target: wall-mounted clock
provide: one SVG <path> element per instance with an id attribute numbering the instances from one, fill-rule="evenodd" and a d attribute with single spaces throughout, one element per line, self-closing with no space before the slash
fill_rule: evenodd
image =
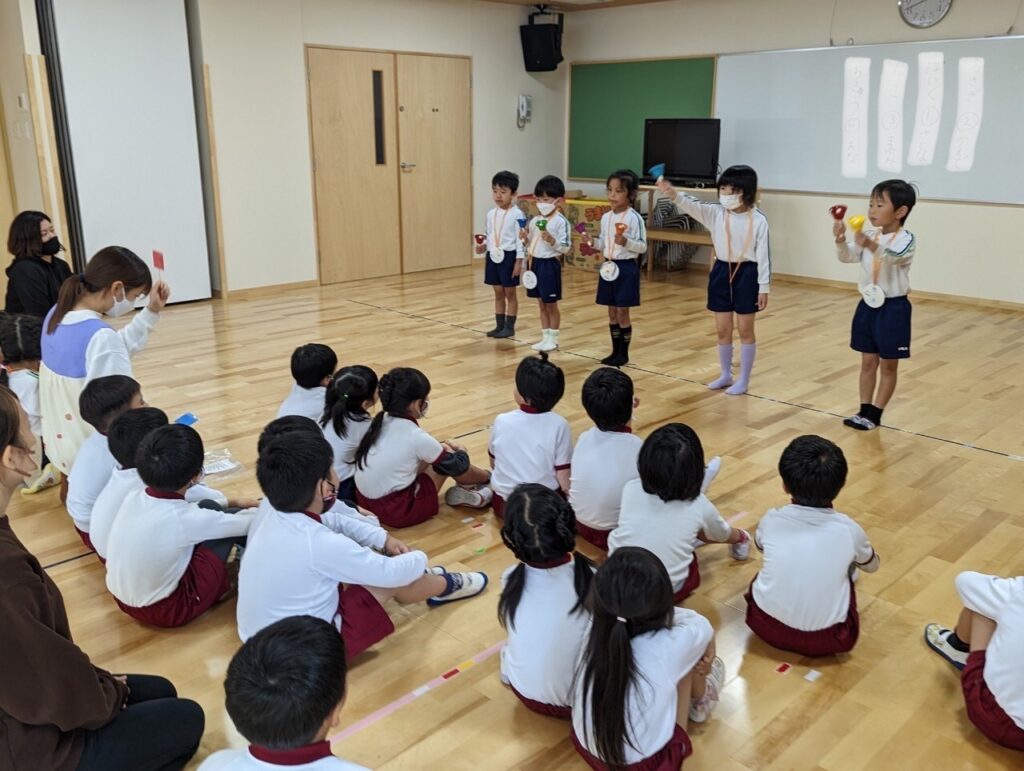
<path id="1" fill-rule="evenodd" d="M 901 18 L 910 26 L 921 29 L 929 28 L 940 22 L 948 13 L 954 0 L 898 0 L 897 4 Z"/>

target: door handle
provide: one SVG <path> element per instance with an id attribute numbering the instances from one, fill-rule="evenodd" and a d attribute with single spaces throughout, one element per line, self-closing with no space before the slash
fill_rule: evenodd
<path id="1" fill-rule="evenodd" d="M 417 164 L 413 163 L 401 162 L 400 165 L 400 170 L 405 171 L 415 168 Z"/>

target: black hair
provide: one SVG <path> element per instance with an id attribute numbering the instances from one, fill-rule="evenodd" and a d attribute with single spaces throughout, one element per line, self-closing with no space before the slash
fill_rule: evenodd
<path id="1" fill-rule="evenodd" d="M 872 190 L 871 198 L 880 199 L 887 194 L 895 211 L 904 206 L 907 206 L 907 214 L 898 221 L 903 225 L 916 203 L 917 194 L 914 185 L 900 179 L 890 179 L 877 183 Z"/>
<path id="2" fill-rule="evenodd" d="M 672 628 L 674 610 L 672 584 L 664 563 L 648 550 L 638 547 L 623 547 L 615 550 L 598 570 L 594 578 L 589 602 L 593 620 L 577 677 L 581 677 L 584 704 L 589 700 L 593 730 L 593 744 L 601 761 L 613 768 L 625 766 L 625 745 L 635 746 L 629 734 L 626 705 L 628 694 L 638 675 L 631 640 L 638 635 Z"/>
<path id="3" fill-rule="evenodd" d="M 296 348 L 291 357 L 290 367 L 293 378 L 300 387 L 309 389 L 321 386 L 324 379 L 333 375 L 338 363 L 337 355 L 329 346 L 318 343 L 309 343 Z"/>
<path id="4" fill-rule="evenodd" d="M 165 492 L 175 492 L 184 488 L 202 472 L 204 457 L 204 449 L 201 437 L 192 427 L 178 424 L 170 424 L 155 429 L 146 435 L 139 444 L 135 462 L 139 475 L 148 487 Z"/>
<path id="5" fill-rule="evenodd" d="M 333 451 L 323 434 L 318 431 L 316 435 L 303 431 L 282 434 L 267 441 L 259 453 L 256 472 L 257 480 L 264 494 L 272 506 L 280 512 L 301 512 L 307 509 L 316 496 L 316 488 L 320 482 L 329 478 L 333 462 Z"/>
<path id="6" fill-rule="evenodd" d="M 628 199 L 631 205 L 635 201 L 639 188 L 640 181 L 638 175 L 630 169 L 619 169 L 610 174 L 606 181 L 606 186 L 610 186 L 613 179 L 617 179 L 626 191 L 628 195 Z"/>
<path id="7" fill-rule="evenodd" d="M 79 413 L 83 419 L 101 433 L 106 433 L 113 419 L 130 408 L 130 404 L 141 391 L 139 383 L 129 376 L 121 375 L 111 375 L 93 379 L 86 384 L 79 397 Z"/>
<path id="8" fill-rule="evenodd" d="M 537 356 L 528 356 L 521 361 L 516 370 L 515 382 L 518 392 L 529 405 L 540 412 L 549 412 L 555 407 L 564 394 L 565 380 L 563 371 L 550 360 L 546 352 L 542 352 Z"/>
<path id="9" fill-rule="evenodd" d="M 582 387 L 582 404 L 587 414 L 599 430 L 606 431 L 617 429 L 628 424 L 632 417 L 634 394 L 634 385 L 629 375 L 619 369 L 611 367 L 602 367 L 589 374 Z"/>
<path id="10" fill-rule="evenodd" d="M 357 470 L 364 468 L 367 455 L 380 435 L 385 414 L 395 417 L 407 417 L 410 404 L 428 397 L 431 389 L 430 382 L 422 372 L 413 368 L 398 367 L 391 370 L 380 378 L 378 390 L 382 408 L 373 418 L 369 429 L 362 439 L 355 453 L 355 462 Z"/>
<path id="11" fill-rule="evenodd" d="M 751 207 L 755 205 L 758 186 L 758 179 L 756 171 L 748 165 L 735 165 L 727 168 L 719 177 L 717 184 L 718 188 L 728 185 L 740 191 L 744 203 Z"/>
<path id="12" fill-rule="evenodd" d="M 316 617 L 305 615 L 285 618 L 267 626 L 248 639 L 234 655 L 228 667 L 224 684 L 227 711 L 239 732 L 252 744 L 278 750 L 298 748 L 312 743 L 331 714 L 345 698 L 347 670 L 344 642 L 333 625 Z"/>
<path id="13" fill-rule="evenodd" d="M 536 184 L 534 190 L 534 194 L 537 198 L 541 197 L 564 198 L 565 194 L 565 187 L 563 182 L 559 177 L 552 175 L 548 175 L 541 178 Z"/>
<path id="14" fill-rule="evenodd" d="M 562 496 L 544 485 L 533 483 L 516 486 L 507 501 L 501 535 L 504 543 L 520 562 L 508 575 L 498 603 L 498 618 L 504 628 L 514 628 L 515 615 L 523 593 L 526 577 L 526 569 L 523 563 L 547 563 L 571 553 L 575 561 L 573 577 L 578 600 L 569 613 L 583 612 L 593 577 L 594 565 L 586 556 L 575 552 L 576 522 L 573 508 Z"/>
<path id="15" fill-rule="evenodd" d="M 31 315 L 0 313 L 0 348 L 4 365 L 41 360 L 41 347 L 42 319 Z M 4 368 L 0 373 L 0 385 L 9 385 L 8 372 Z"/>
<path id="16" fill-rule="evenodd" d="M 325 428 L 330 422 L 338 437 L 346 437 L 346 421 L 361 422 L 371 420 L 370 415 L 363 406 L 364 402 L 373 400 L 378 387 L 378 376 L 371 368 L 361 365 L 345 366 L 336 373 L 326 394 L 325 408 L 319 424 Z"/>
<path id="17" fill-rule="evenodd" d="M 682 423 L 671 423 L 661 427 L 648 436 L 640 450 L 637 463 L 642 487 L 646 493 L 657 496 L 665 502 L 676 500 L 687 501 L 695 499 L 700 493 L 705 471 L 704 452 L 699 438 L 692 428 Z"/>
<path id="18" fill-rule="evenodd" d="M 26 210 L 15 216 L 11 223 L 8 234 L 7 245 L 8 252 L 18 259 L 34 256 L 42 256 L 42 249 L 41 224 L 45 222 L 52 222 L 49 216 L 42 211 Z"/>
<path id="19" fill-rule="evenodd" d="M 293 433 L 303 433 L 315 436 L 322 436 L 322 432 L 317 423 L 308 417 L 296 415 L 288 415 L 276 419 L 267 424 L 259 435 L 257 445 L 257 454 L 261 453 L 263 449 L 270 440 L 283 435 Z"/>
<path id="20" fill-rule="evenodd" d="M 519 176 L 513 172 L 509 171 L 499 171 L 493 176 L 491 186 L 494 187 L 505 188 L 514 193 L 518 192 L 519 180 Z"/>
<path id="21" fill-rule="evenodd" d="M 831 508 L 835 499 L 845 485 L 848 471 L 847 461 L 841 448 L 825 438 L 814 435 L 804 435 L 796 438 L 784 450 L 779 460 L 778 469 L 786 488 L 796 504 L 819 508 Z"/>
<path id="22" fill-rule="evenodd" d="M 144 407 L 124 412 L 112 421 L 108 434 L 108 447 L 111 454 L 122 469 L 131 469 L 136 467 L 137 454 L 142 441 L 151 432 L 170 423 L 165 411 L 151 407 Z"/>

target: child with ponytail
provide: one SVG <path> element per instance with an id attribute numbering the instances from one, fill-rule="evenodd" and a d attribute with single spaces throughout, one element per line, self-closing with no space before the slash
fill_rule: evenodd
<path id="1" fill-rule="evenodd" d="M 501 653 L 501 676 L 527 708 L 542 714 L 570 718 L 574 668 L 589 627 L 589 614 L 583 606 L 592 582 L 594 565 L 586 556 L 575 552 L 576 527 L 573 509 L 562 496 L 542 484 L 525 484 L 517 487 L 507 501 L 501 537 L 520 563 L 505 571 L 502 580 L 503 588 L 498 606 L 499 621 L 508 632 L 508 639 Z"/>
<path id="2" fill-rule="evenodd" d="M 131 357 L 143 349 L 170 295 L 170 288 L 160 280 L 154 285 L 148 266 L 136 255 L 125 247 L 111 246 L 100 250 L 88 263 L 85 272 L 71 275 L 62 285 L 57 303 L 45 317 L 41 345 L 40 388 L 43 435 L 48 454 L 65 475 L 69 472 L 81 445 L 93 431 L 80 415 L 78 403 L 80 393 L 89 381 L 105 375 L 132 375 Z M 138 297 L 149 294 L 149 304 L 129 324 L 115 331 L 101 317 L 119 317 L 131 312 Z"/>
<path id="3" fill-rule="evenodd" d="M 383 410 L 374 416 L 355 453 L 355 482 L 359 505 L 377 515 L 382 524 L 389 527 L 409 527 L 425 521 L 436 515 L 439 509 L 438 494 L 447 477 L 454 478 L 456 485 L 448 489 L 445 498 L 447 504 L 483 508 L 490 504 L 489 472 L 472 465 L 466 448 L 447 442 L 442 443 L 419 427 L 418 421 L 426 416 L 429 407 L 430 381 L 417 369 L 400 367 L 393 369 L 380 378 L 378 390 Z"/>
<path id="4" fill-rule="evenodd" d="M 572 713 L 574 746 L 592 769 L 678 769 L 693 750 L 686 729 L 676 721 L 678 712 L 699 724 L 706 721 L 717 703 L 724 680 L 724 665 L 715 655 L 714 632 L 708 620 L 695 611 L 673 607 L 672 588 L 666 569 L 659 559 L 645 548 L 627 547 L 614 552 L 595 574 L 588 603 L 594 620 L 576 673 Z"/>
<path id="5" fill-rule="evenodd" d="M 355 474 L 355 455 L 359 445 L 371 425 L 371 410 L 377 401 L 378 376 L 371 368 L 361 365 L 342 367 L 334 376 L 326 393 L 324 411 L 318 422 L 334 453 L 334 469 L 339 479 L 338 497 L 343 500 L 356 501 Z"/>

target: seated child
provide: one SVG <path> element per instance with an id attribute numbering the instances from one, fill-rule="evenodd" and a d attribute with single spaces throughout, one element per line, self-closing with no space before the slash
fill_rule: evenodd
<path id="1" fill-rule="evenodd" d="M 785 492 L 792 500 L 791 504 L 769 511 L 757 525 L 754 542 L 763 553 L 763 565 L 745 596 L 747 603 L 746 623 L 751 630 L 771 646 L 809 656 L 824 656 L 852 650 L 860 632 L 853 578 L 853 568 L 873 573 L 881 562 L 862 528 L 846 515 L 836 512 L 832 504 L 846 482 L 847 464 L 842 450 L 828 439 L 807 434 L 793 440 L 784 451 L 778 465 Z"/>
<path id="2" fill-rule="evenodd" d="M 153 429 L 140 443 L 136 457 L 137 472 L 146 486 L 127 495 L 118 511 L 107 544 L 106 586 L 124 612 L 137 620 L 163 627 L 178 627 L 192 621 L 229 594 L 228 560 L 243 545 L 254 514 L 248 511 L 233 514 L 205 509 L 184 499 L 189 486 L 201 480 L 204 455 L 203 443 L 198 433 L 190 427 L 176 424 Z"/>
<path id="3" fill-rule="evenodd" d="M 360 365 L 342 367 L 335 375 L 327 391 L 325 406 L 319 423 L 334 453 L 334 469 L 340 480 L 338 495 L 340 499 L 352 502 L 356 501 L 355 476 L 355 453 L 371 424 L 371 411 L 377 400 L 378 377 L 371 368 Z"/>
<path id="4" fill-rule="evenodd" d="M 427 556 L 421 551 L 413 551 L 378 526 L 330 511 L 336 502 L 337 480 L 330 446 L 322 434 L 296 430 L 281 433 L 264 442 L 257 464 L 257 478 L 267 500 L 252 529 L 240 571 L 237 616 L 239 636 L 244 641 L 274 622 L 295 615 L 310 614 L 334 624 L 344 639 L 348 656 L 353 657 L 395 630 L 382 604 L 392 597 L 402 603 L 428 602 L 432 606 L 478 595 L 488 583 L 484 573 L 448 573 L 439 567 L 427 572 Z"/>
<path id="5" fill-rule="evenodd" d="M 326 388 L 330 383 L 338 362 L 336 353 L 327 345 L 316 343 L 311 343 L 297 347 L 291 357 L 291 373 L 295 383 L 279 409 L 276 417 L 299 415 L 307 417 L 313 420 L 319 420 L 324 411 Z"/>
<path id="6" fill-rule="evenodd" d="M 255 771 L 275 768 L 308 769 L 319 771 L 368 771 L 363 767 L 333 756 L 328 736 L 340 727 L 340 715 L 346 696 L 347 667 L 345 650 L 335 630 L 330 624 L 310 616 L 295 616 L 273 623 L 251 638 L 236 652 L 229 665 L 225 682 L 226 710 L 237 730 L 250 744 L 248 748 L 223 750 L 210 755 L 199 767 L 200 771 Z"/>
<path id="7" fill-rule="evenodd" d="M 93 549 L 89 534 L 92 509 L 95 502 L 110 478 L 116 463 L 108 448 L 107 433 L 114 419 L 125 411 L 145 406 L 140 386 L 133 378 L 122 375 L 110 375 L 89 381 L 79 396 L 79 410 L 82 418 L 96 430 L 81 445 L 68 478 L 68 491 L 66 506 L 79 536 L 88 548 Z"/>
<path id="8" fill-rule="evenodd" d="M 419 427 L 418 421 L 426 416 L 429 406 L 430 382 L 422 372 L 411 368 L 395 368 L 381 377 L 378 387 L 382 408 L 372 419 L 369 429 L 361 441 L 355 455 L 355 482 L 359 504 L 377 516 L 385 526 L 398 528 L 416 525 L 436 515 L 439 511 L 438 494 L 447 477 L 453 477 L 457 484 L 446 492 L 445 498 L 447 505 L 483 508 L 490 504 L 489 472 L 472 465 L 466 449 L 448 442 L 442 443 Z"/>
<path id="9" fill-rule="evenodd" d="M 573 510 L 564 498 L 543 485 L 525 484 L 517 487 L 507 502 L 505 519 L 501 533 L 503 541 L 520 562 L 502 575 L 503 587 L 498 607 L 499 621 L 509 634 L 501 655 L 501 677 L 526 707 L 539 713 L 564 718 L 570 718 L 574 669 L 589 628 L 589 613 L 584 607 L 595 568 L 588 558 L 575 552 L 575 532 Z"/>
<path id="10" fill-rule="evenodd" d="M 697 435 L 690 427 L 680 423 L 670 423 L 656 430 L 643 442 L 638 459 L 639 479 L 629 481 L 623 488 L 618 526 L 608 538 L 610 554 L 624 546 L 639 546 L 650 550 L 664 563 L 671 579 L 675 602 L 681 602 L 700 586 L 700 575 L 695 548 L 709 542 L 730 544 L 731 557 L 739 562 L 748 558 L 751 541 L 746 531 L 730 527 L 701 490 L 706 473 L 703 448 Z"/>
<path id="11" fill-rule="evenodd" d="M 595 426 L 582 433 L 576 443 L 570 480 L 569 500 L 575 513 L 577 530 L 582 538 L 605 551 L 608 547 L 608 534 L 618 526 L 622 490 L 627 482 L 638 477 L 637 458 L 643 441 L 632 433 L 633 410 L 639 405 L 631 378 L 624 371 L 611 367 L 602 367 L 589 374 L 582 388 L 582 405 Z"/>
<path id="12" fill-rule="evenodd" d="M 967 714 L 972 723 L 989 739 L 1011 749 L 1024 750 L 1024 674 L 1020 666 L 1020 654 L 1024 649 L 1024 576 L 1005 578 L 968 571 L 960 573 L 956 580 L 956 588 L 964 605 L 955 628 L 951 629 L 932 623 L 925 628 L 926 643 L 962 673 L 961 682 Z"/>
<path id="13" fill-rule="evenodd" d="M 573 727 L 572 740 L 578 752 L 591 768 L 678 769 L 693 750 L 689 735 L 677 721 L 678 704 L 687 705 L 690 722 L 705 723 L 718 702 L 725 677 L 724 663 L 715 655 L 714 630 L 707 619 L 695 611 L 673 607 L 672 586 L 662 561 L 643 548 L 627 547 L 613 552 L 595 574 L 589 602 L 594 620 L 576 673 L 572 714 Z"/>
<path id="14" fill-rule="evenodd" d="M 519 408 L 497 416 L 492 427 L 489 449 L 492 469 L 493 508 L 496 515 L 502 518 L 506 499 L 519 484 L 538 483 L 564 494 L 568 492 L 572 452 L 571 428 L 565 418 L 551 411 L 564 394 L 565 383 L 563 371 L 548 359 L 548 355 L 542 352 L 539 356 L 530 356 L 523 359 L 517 368 L 513 396 Z"/>

